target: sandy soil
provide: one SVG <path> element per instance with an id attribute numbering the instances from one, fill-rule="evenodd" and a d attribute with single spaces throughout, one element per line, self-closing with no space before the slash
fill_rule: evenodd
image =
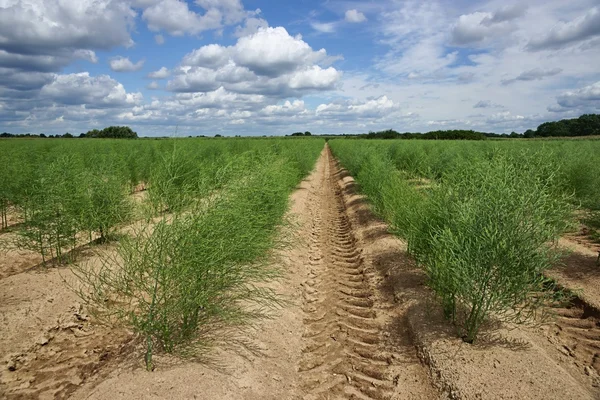
<path id="1" fill-rule="evenodd" d="M 8 232 L 0 235 L 0 279 L 24 272 L 43 262 L 42 258 L 38 253 L 27 250 L 16 250 L 11 243 L 17 238 L 16 234 Z"/>
<path id="2" fill-rule="evenodd" d="M 585 240 L 585 237 L 577 236 L 570 236 L 564 238 L 559 241 L 559 245 L 565 249 L 568 253 L 562 261 L 562 265 L 549 271 L 548 275 L 556 280 L 563 286 L 577 293 L 580 298 L 592 306 L 600 310 L 600 265 L 598 265 L 598 259 L 600 246 L 592 242 Z"/>
<path id="3" fill-rule="evenodd" d="M 10 399 L 40 398 L 45 399 L 66 398 L 85 381 L 97 375 L 104 365 L 124 353 L 131 338 L 127 332 L 110 330 L 93 322 L 65 282 L 73 278 L 67 268 L 36 268 L 27 272 L 16 274 L 0 280 L 0 323 L 2 334 L 0 338 L 0 359 L 5 362 L 0 370 L 0 397 Z M 91 253 L 87 258 L 90 263 L 99 262 Z"/>

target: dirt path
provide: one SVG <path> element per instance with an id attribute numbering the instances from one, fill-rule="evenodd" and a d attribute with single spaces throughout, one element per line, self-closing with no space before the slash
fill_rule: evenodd
<path id="1" fill-rule="evenodd" d="M 328 147 L 317 165 L 319 187 L 310 198 L 311 224 L 309 239 L 309 270 L 303 286 L 304 334 L 302 357 L 299 368 L 306 399 L 374 399 L 407 398 L 424 399 L 436 397 L 425 372 L 422 368 L 407 331 L 399 342 L 405 342 L 406 346 L 392 345 L 388 339 L 392 336 L 386 329 L 390 322 L 390 316 L 386 311 L 387 306 L 374 284 L 376 272 L 370 262 L 363 257 L 363 250 L 353 230 L 338 181 L 337 169 Z"/>

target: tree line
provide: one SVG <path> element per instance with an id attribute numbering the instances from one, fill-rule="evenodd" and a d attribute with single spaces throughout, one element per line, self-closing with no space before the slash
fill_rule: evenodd
<path id="1" fill-rule="evenodd" d="M 424 133 L 414 133 L 410 132 L 400 133 L 392 129 L 375 132 L 372 131 L 367 134 L 355 135 L 352 137 L 356 137 L 370 139 L 411 139 L 434 140 L 484 140 L 489 135 L 488 133 L 478 132 L 471 130 L 441 130 Z"/>
<path id="2" fill-rule="evenodd" d="M 62 135 L 58 134 L 54 135 L 47 135 L 43 133 L 39 134 L 25 133 L 27 134 L 15 134 L 4 132 L 0 134 L 0 138 L 76 138 L 111 138 L 134 139 L 138 139 L 138 134 L 129 127 L 127 126 L 110 126 L 101 130 L 95 129 L 91 130 L 86 133 L 82 133 L 76 136 L 68 132 Z"/>
<path id="3" fill-rule="evenodd" d="M 578 118 L 572 119 L 565 119 L 554 122 L 547 122 L 540 125 L 535 132 L 530 130 L 525 132 L 525 137 L 570 137 L 585 136 L 600 135 L 600 114 L 584 114 Z"/>
<path id="4" fill-rule="evenodd" d="M 375 132 L 370 132 L 366 134 L 352 135 L 344 135 L 350 137 L 355 137 L 371 139 L 413 139 L 436 140 L 483 140 L 487 138 L 524 138 L 547 137 L 576 137 L 600 135 L 600 114 L 584 114 L 578 118 L 572 119 L 565 119 L 553 122 L 546 122 L 538 126 L 536 130 L 529 129 L 522 134 L 515 132 L 501 134 L 485 132 L 479 132 L 471 130 L 444 130 L 432 131 L 425 133 L 415 133 L 409 132 L 401 133 L 391 129 Z"/>

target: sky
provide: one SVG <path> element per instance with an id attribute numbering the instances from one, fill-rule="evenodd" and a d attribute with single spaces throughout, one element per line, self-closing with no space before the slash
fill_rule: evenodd
<path id="1" fill-rule="evenodd" d="M 302 0 L 289 1 L 227 0 L 0 0 L 0 130 L 15 133 L 79 133 L 112 125 L 129 125 L 142 136 L 237 135 L 283 135 L 305 130 L 317 134 L 361 133 L 392 128 L 401 132 L 424 132 L 441 129 L 468 129 L 501 133 L 534 129 L 543 122 L 600 112 L 600 0 L 524 0 L 520 1 Z"/>

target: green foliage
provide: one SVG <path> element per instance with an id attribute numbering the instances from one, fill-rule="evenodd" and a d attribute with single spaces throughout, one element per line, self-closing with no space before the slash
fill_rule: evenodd
<path id="1" fill-rule="evenodd" d="M 565 175 L 559 172 L 559 156 L 547 150 L 532 152 L 530 147 L 510 144 L 510 152 L 491 145 L 409 142 L 397 143 L 345 141 L 335 140 L 330 142 L 333 151 L 347 169 L 356 177 L 362 192 L 367 195 L 377 213 L 390 223 L 393 230 L 408 241 L 409 251 L 423 268 L 429 279 L 429 284 L 438 296 L 448 317 L 458 326 L 465 341 L 475 341 L 482 324 L 491 316 L 506 321 L 523 322 L 532 317 L 554 294 L 547 290 L 548 283 L 541 273 L 555 262 L 555 253 L 547 244 L 568 228 L 572 213 L 571 191 L 565 189 Z"/>
<path id="2" fill-rule="evenodd" d="M 129 192 L 115 169 L 108 165 L 103 165 L 97 170 L 87 173 L 85 191 L 86 197 L 86 206 L 83 211 L 81 228 L 89 232 L 91 237 L 95 233 L 101 241 L 105 241 L 111 237 L 117 227 L 131 219 L 133 212 L 133 204 L 128 198 Z"/>
<path id="3" fill-rule="evenodd" d="M 558 193 L 556 176 L 548 176 L 535 158 L 530 158 L 526 166 L 519 167 L 506 155 L 496 154 L 489 162 L 469 163 L 447 173 L 442 183 L 433 191 L 419 225 L 409 236 L 411 254 L 423 265 L 429 279 L 429 284 L 440 298 L 447 316 L 460 327 L 462 335 L 467 342 L 474 341 L 481 326 L 490 315 L 502 320 L 521 322 L 528 320 L 553 293 L 546 291 L 547 281 L 541 273 L 555 262 L 554 252 L 546 244 L 563 233 L 572 213 L 567 197 Z"/>
<path id="4" fill-rule="evenodd" d="M 52 258 L 56 257 L 59 263 L 64 261 L 65 248 L 75 247 L 77 234 L 85 211 L 86 199 L 84 189 L 84 182 L 80 160 L 72 155 L 59 158 L 47 166 L 39 175 L 25 190 L 25 198 L 20 204 L 23 211 L 24 222 L 17 231 L 20 237 L 18 247 L 39 251 L 44 263 L 48 257 Z"/>
<path id="5" fill-rule="evenodd" d="M 175 147 L 171 153 L 162 154 L 162 157 L 152 169 L 152 173 L 150 177 L 151 186 L 149 190 L 149 198 L 155 212 L 162 212 L 169 211 L 174 212 L 179 211 L 189 203 L 197 191 L 199 182 L 196 178 L 199 176 L 197 167 L 189 157 L 182 157 L 180 152 Z"/>
<path id="6" fill-rule="evenodd" d="M 177 212 L 165 217 L 157 223 L 150 222 L 133 235 L 121 239 L 118 256 L 108 258 L 101 268 L 79 267 L 75 272 L 87 286 L 79 294 L 97 309 L 98 315 L 113 323 L 122 323 L 130 327 L 145 340 L 147 369 L 153 369 L 152 357 L 155 350 L 194 356 L 215 338 L 214 331 L 223 327 L 245 325 L 280 302 L 274 292 L 261 284 L 278 275 L 277 269 L 268 266 L 272 258 L 272 249 L 284 244 L 281 228 L 290 190 L 297 184 L 300 177 L 295 163 L 266 146 L 226 158 L 221 156 L 212 168 L 223 170 L 228 178 L 205 181 L 205 194 L 214 193 L 201 201 L 191 201 L 187 207 L 177 207 Z M 176 186 L 179 179 L 194 182 L 194 176 L 190 175 L 188 167 L 194 164 L 191 154 L 175 152 L 167 153 L 166 166 L 160 167 Z M 304 157 L 314 162 L 323 144 L 321 140 L 318 150 L 313 143 L 302 143 Z M 218 185 L 223 185 L 218 192 L 214 192 Z"/>
<path id="7" fill-rule="evenodd" d="M 437 140 L 483 140 L 490 134 L 468 130 L 444 130 L 432 131 L 425 133 L 413 133 L 407 132 L 403 134 L 391 129 L 390 129 L 373 133 L 372 131 L 365 135 L 358 135 L 358 137 L 369 139 L 414 139 Z"/>
<path id="8" fill-rule="evenodd" d="M 94 129 L 87 132 L 85 137 L 92 138 L 101 138 L 124 139 L 137 139 L 138 137 L 137 133 L 133 131 L 130 127 L 124 126 L 111 126 L 100 130 Z"/>
<path id="9" fill-rule="evenodd" d="M 583 136 L 600 135 L 600 114 L 586 114 L 574 119 L 566 119 L 554 122 L 547 122 L 540 125 L 535 133 L 535 136 L 544 137 L 566 137 Z"/>

